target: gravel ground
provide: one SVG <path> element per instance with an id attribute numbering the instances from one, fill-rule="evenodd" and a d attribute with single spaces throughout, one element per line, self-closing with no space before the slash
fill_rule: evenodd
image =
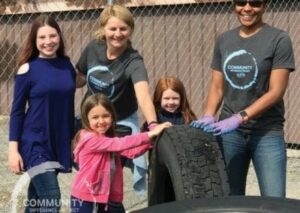
<path id="1" fill-rule="evenodd" d="M 0 177 L 1 181 L 0 186 L 0 212 L 5 213 L 14 212 L 9 209 L 11 208 L 10 203 L 11 195 L 15 185 L 20 178 L 20 176 L 12 175 L 7 169 L 3 162 L 4 159 L 3 154 L 0 159 L 1 160 L 0 167 Z M 131 173 L 129 169 L 125 168 L 124 170 L 125 176 L 124 174 L 125 184 L 124 189 L 125 195 L 124 200 L 124 204 L 128 212 L 146 207 L 147 207 L 147 196 L 145 195 L 139 196 L 132 190 Z M 287 197 L 290 198 L 300 199 L 300 158 L 297 159 L 298 165 L 299 166 L 295 166 L 296 158 L 289 158 L 289 162 L 293 162 L 293 168 L 289 170 L 288 174 L 287 193 Z M 68 209 L 69 202 L 70 184 L 74 174 L 60 174 L 59 177 L 60 181 L 60 185 L 62 189 L 62 197 L 63 203 L 62 212 L 65 213 L 69 212 Z M 247 185 L 247 195 L 259 195 L 259 192 L 255 175 L 252 167 L 251 166 L 249 173 Z M 18 203 L 16 212 L 22 212 L 22 201 L 26 196 L 27 183 L 22 189 L 18 197 Z"/>
<path id="2" fill-rule="evenodd" d="M 3 153 L 0 157 L 0 213 L 4 213 L 17 212 L 15 213 L 23 212 L 23 201 L 26 196 L 28 182 L 24 181 L 24 186 L 18 187 L 20 191 L 15 203 L 10 202 L 13 190 L 15 192 L 14 188 L 20 180 L 21 176 L 14 175 L 9 172 L 7 168 L 7 125 L 2 125 L 7 123 L 7 121 L 0 117 L 0 149 Z M 300 199 L 300 150 L 288 150 L 288 163 L 287 186 L 287 197 L 289 198 Z M 147 206 L 147 195 L 137 195 L 132 189 L 131 173 L 129 169 L 125 168 L 124 171 L 124 178 L 125 182 L 124 191 L 125 192 L 124 203 L 125 207 L 128 212 L 138 209 L 143 208 Z M 62 192 L 62 213 L 70 212 L 68 207 L 69 203 L 70 185 L 74 174 L 59 174 L 60 185 Z M 255 175 L 251 166 L 249 173 L 247 183 L 247 195 L 259 195 L 259 192 Z M 16 210 L 12 212 L 12 207 L 16 202 Z"/>

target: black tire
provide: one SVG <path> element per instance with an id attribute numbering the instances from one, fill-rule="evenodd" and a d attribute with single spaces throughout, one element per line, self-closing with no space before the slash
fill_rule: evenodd
<path id="1" fill-rule="evenodd" d="M 228 177 L 225 168 L 225 163 L 218 144 L 213 136 L 205 133 L 199 129 L 192 128 L 186 125 L 180 125 L 167 129 L 157 140 L 151 153 L 148 192 L 148 198 L 149 206 L 167 202 L 189 199 L 217 197 L 221 197 L 229 195 Z"/>
<path id="2" fill-rule="evenodd" d="M 216 198 L 197 199 L 191 200 L 187 200 L 167 203 L 154 206 L 142 209 L 134 212 L 135 213 L 164 213 L 168 212 L 173 213 L 234 213 L 232 212 L 239 213 L 299 213 L 300 205 L 300 200 L 278 198 L 264 197 L 238 197 L 230 196 L 232 197 Z"/>

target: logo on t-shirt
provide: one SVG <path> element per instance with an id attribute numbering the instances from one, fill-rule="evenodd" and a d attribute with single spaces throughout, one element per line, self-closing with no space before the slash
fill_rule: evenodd
<path id="1" fill-rule="evenodd" d="M 115 90 L 113 73 L 111 72 L 107 66 L 98 65 L 98 66 L 93 67 L 87 71 L 87 83 L 91 92 L 94 94 L 95 93 L 100 92 L 104 94 L 108 97 L 111 98 L 113 95 Z"/>
<path id="2" fill-rule="evenodd" d="M 257 80 L 258 70 L 257 62 L 254 56 L 250 53 L 245 50 L 240 50 L 232 53 L 228 56 L 224 62 L 223 69 L 225 77 L 225 78 L 233 88 L 244 90 L 249 88 L 255 84 Z"/>

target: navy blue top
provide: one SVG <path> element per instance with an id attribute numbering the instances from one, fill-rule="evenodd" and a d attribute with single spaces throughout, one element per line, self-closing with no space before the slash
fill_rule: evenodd
<path id="1" fill-rule="evenodd" d="M 66 172 L 71 171 L 71 149 L 70 145 L 73 136 L 74 116 L 75 74 L 75 71 L 68 58 L 56 58 L 50 59 L 40 58 L 36 58 L 29 62 L 29 71 L 23 74 L 17 74 L 15 80 L 14 96 L 10 118 L 10 123 L 9 140 L 19 142 L 18 148 L 24 162 L 24 167 L 26 171 L 32 167 L 48 161 L 58 161 L 63 167 L 62 172 Z"/>
<path id="2" fill-rule="evenodd" d="M 157 115 L 157 119 L 158 123 L 169 122 L 173 124 L 174 125 L 181 125 L 185 124 L 183 116 L 183 113 L 181 111 L 175 112 L 172 113 L 161 109 L 156 113 Z M 141 128 L 141 130 L 142 132 L 149 131 L 149 130 L 147 122 L 144 122 Z"/>
<path id="3" fill-rule="evenodd" d="M 180 125 L 184 124 L 184 120 L 183 115 L 181 111 L 172 113 L 164 110 L 160 110 L 157 114 L 157 118 L 159 123 L 167 122 L 171 122 L 174 125 Z"/>

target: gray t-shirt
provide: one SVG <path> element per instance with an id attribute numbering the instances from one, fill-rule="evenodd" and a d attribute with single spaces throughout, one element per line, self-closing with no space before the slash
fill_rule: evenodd
<path id="1" fill-rule="evenodd" d="M 117 114 L 117 120 L 121 120 L 127 117 L 137 110 L 138 108 L 137 102 L 134 89 L 134 84 L 140 81 L 148 81 L 147 73 L 142 56 L 137 51 L 130 47 L 125 50 L 124 53 L 114 60 L 107 59 L 106 54 L 107 47 L 105 42 L 100 40 L 92 40 L 87 46 L 83 52 L 76 66 L 80 72 L 86 75 L 88 90 L 87 95 L 88 95 L 100 92 L 108 96 L 113 103 Z"/>
<path id="2" fill-rule="evenodd" d="M 239 35 L 240 27 L 221 34 L 217 41 L 215 46 L 212 64 L 212 69 L 222 71 L 224 75 L 224 102 L 220 117 L 222 119 L 229 117 L 233 114 L 238 112 L 246 108 L 267 92 L 269 87 L 269 80 L 272 70 L 283 68 L 294 72 L 295 66 L 292 45 L 289 35 L 285 32 L 265 24 L 261 30 L 251 37 L 244 38 Z M 246 125 L 242 125 L 241 130 L 251 130 L 264 131 L 277 130 L 279 131 L 283 129 L 284 115 L 284 104 L 282 99 L 281 101 L 265 112 L 256 119 L 251 121 Z"/>

